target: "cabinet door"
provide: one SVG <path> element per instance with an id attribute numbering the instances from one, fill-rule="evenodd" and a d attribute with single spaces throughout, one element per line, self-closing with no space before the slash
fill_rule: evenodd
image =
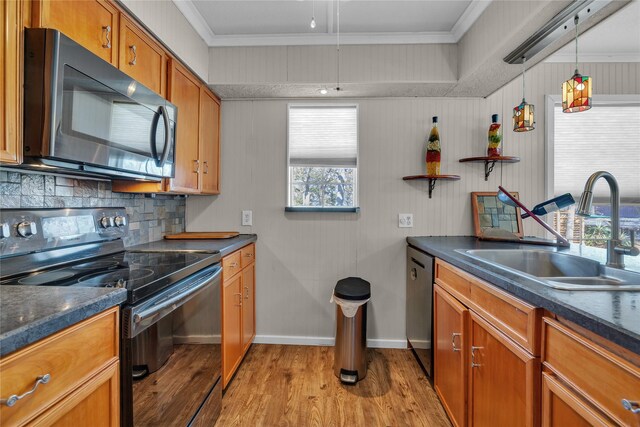
<path id="1" fill-rule="evenodd" d="M 148 36 L 135 24 L 123 14 L 120 14 L 119 64 L 119 68 L 127 74 L 162 96 L 165 96 L 166 76 L 166 56 L 164 50 Z"/>
<path id="2" fill-rule="evenodd" d="M 53 28 L 58 30 L 114 66 L 118 66 L 118 45 L 119 11 L 114 5 L 104 0 L 39 0 L 33 3 L 33 18 L 32 23 L 34 27 Z"/>
<path id="3" fill-rule="evenodd" d="M 542 424 L 543 427 L 563 427 L 567 426 L 576 427 L 585 427 L 598 426 L 596 427 L 614 426 L 615 424 L 602 415 L 583 399 L 576 394 L 553 375 L 545 372 L 542 375 L 542 399 L 543 403 Z"/>
<path id="4" fill-rule="evenodd" d="M 446 411 L 454 426 L 465 426 L 467 422 L 467 369 L 468 341 L 468 324 L 469 310 L 449 294 L 437 285 L 434 287 L 434 341 L 435 345 L 434 352 L 434 387 L 443 404 Z"/>
<path id="5" fill-rule="evenodd" d="M 469 353 L 470 363 L 469 421 L 472 426 L 521 426 L 532 427 L 538 425 L 539 413 L 540 362 L 472 311 L 471 310 L 470 343 Z"/>
<path id="6" fill-rule="evenodd" d="M 243 300 L 243 307 L 242 305 L 243 315 L 242 327 L 243 329 L 243 353 L 246 351 L 252 342 L 255 335 L 255 263 L 253 263 L 242 270 Z"/>
<path id="7" fill-rule="evenodd" d="M 226 387 L 240 361 L 242 354 L 242 304 L 243 300 L 242 285 L 242 274 L 238 274 L 223 282 L 222 294 L 222 317 L 223 321 L 222 328 L 223 386 Z"/>
<path id="8" fill-rule="evenodd" d="M 19 164 L 22 159 L 22 55 L 23 48 L 22 25 L 22 13 L 25 2 L 20 1 L 3 1 L 0 5 L 0 55 L 2 59 L 0 67 L 0 95 L 2 99 L 0 103 L 0 163 Z"/>
<path id="9" fill-rule="evenodd" d="M 116 427 L 120 426 L 120 391 L 119 380 L 120 372 L 119 363 L 116 362 L 105 369 L 38 418 L 29 425 L 36 426 L 75 427 L 79 426 Z"/>
<path id="10" fill-rule="evenodd" d="M 202 164 L 201 183 L 200 189 L 203 194 L 219 194 L 220 152 L 220 106 L 218 101 L 212 93 L 203 87 L 200 96 L 200 153 L 199 158 Z"/>
<path id="11" fill-rule="evenodd" d="M 177 130 L 175 152 L 175 176 L 170 183 L 170 190 L 175 192 L 198 193 L 199 175 L 201 167 L 199 160 L 199 111 L 200 83 L 190 72 L 175 60 L 171 60 L 169 68 L 169 83 L 168 87 L 169 101 L 178 106 L 177 119 Z"/>

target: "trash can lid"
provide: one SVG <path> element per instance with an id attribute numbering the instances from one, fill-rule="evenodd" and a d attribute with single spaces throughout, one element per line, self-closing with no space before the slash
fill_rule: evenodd
<path id="1" fill-rule="evenodd" d="M 371 298 L 370 283 L 358 277 L 349 277 L 338 281 L 335 287 L 334 292 L 335 296 L 347 300 L 361 300 Z"/>

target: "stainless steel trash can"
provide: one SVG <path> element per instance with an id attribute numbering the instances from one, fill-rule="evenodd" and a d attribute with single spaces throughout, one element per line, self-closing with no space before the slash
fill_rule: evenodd
<path id="1" fill-rule="evenodd" d="M 367 318 L 367 301 L 371 298 L 370 283 L 354 276 L 338 281 L 334 290 L 334 299 L 337 303 L 336 312 L 337 320 L 334 361 L 334 373 L 343 383 L 354 384 L 365 377 L 367 372 L 366 332 Z M 355 315 L 349 316 L 349 311 L 355 310 Z"/>

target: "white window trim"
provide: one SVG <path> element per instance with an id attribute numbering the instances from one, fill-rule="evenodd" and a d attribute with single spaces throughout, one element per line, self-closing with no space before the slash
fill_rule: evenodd
<path id="1" fill-rule="evenodd" d="M 546 95 L 545 98 L 545 201 L 554 197 L 554 173 L 555 169 L 554 156 L 554 120 L 554 108 L 560 105 L 562 101 L 561 95 Z M 640 104 L 640 95 L 593 95 L 592 100 L 593 108 L 597 108 L 598 105 L 608 105 Z"/>
<path id="2" fill-rule="evenodd" d="M 360 154 L 359 129 L 360 125 L 359 108 L 359 104 L 353 103 L 330 103 L 316 102 L 314 103 L 287 103 L 286 112 L 287 119 L 286 124 L 287 141 L 286 152 L 286 171 L 285 175 L 287 191 L 286 190 L 285 210 L 291 210 L 302 211 L 306 210 L 315 212 L 326 211 L 324 212 L 339 211 L 350 211 L 359 212 L 359 192 Z M 354 176 L 354 183 L 355 189 L 353 199 L 354 203 L 354 207 L 300 207 L 291 205 L 291 186 L 289 144 L 290 144 L 289 125 L 290 116 L 289 113 L 291 107 L 354 107 L 356 111 L 356 170 Z"/>

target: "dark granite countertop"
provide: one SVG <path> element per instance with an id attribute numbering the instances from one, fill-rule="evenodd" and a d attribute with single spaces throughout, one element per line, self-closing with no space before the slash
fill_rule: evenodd
<path id="1" fill-rule="evenodd" d="M 127 293 L 125 289 L 81 287 L 2 286 L 0 286 L 0 356 L 3 356 L 37 341 L 125 301 Z"/>
<path id="2" fill-rule="evenodd" d="M 134 246 L 128 247 L 127 250 L 147 250 L 168 251 L 173 250 L 194 251 L 210 251 L 214 252 L 219 251 L 222 257 L 227 255 L 253 242 L 257 241 L 257 234 L 242 234 L 236 237 L 227 239 L 204 239 L 182 240 L 162 240 Z"/>
<path id="3" fill-rule="evenodd" d="M 454 250 L 485 249 L 529 249 L 558 250 L 552 247 L 480 241 L 473 237 L 408 237 L 407 242 L 414 247 L 428 253 L 501 288 L 535 306 L 542 307 L 640 355 L 640 291 L 569 291 L 550 288 L 532 279 L 520 276 L 496 266 L 478 261 Z M 576 254 L 577 249 L 572 249 L 567 253 Z"/>

